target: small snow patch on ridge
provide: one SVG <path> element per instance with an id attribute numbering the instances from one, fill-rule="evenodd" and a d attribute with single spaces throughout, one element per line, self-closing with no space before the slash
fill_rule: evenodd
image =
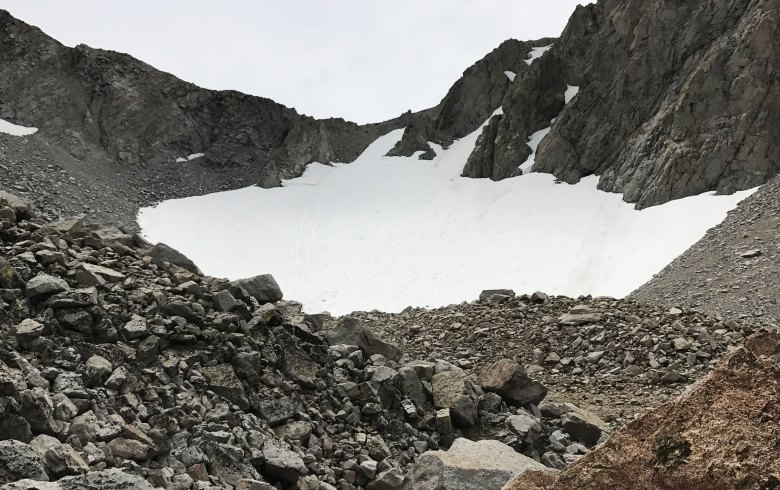
<path id="1" fill-rule="evenodd" d="M 565 95 L 565 103 L 567 104 L 577 95 L 579 91 L 579 87 L 577 86 L 567 85 L 567 88 L 564 95 Z"/>
<path id="2" fill-rule="evenodd" d="M 523 60 L 530 66 L 534 61 L 542 56 L 546 52 L 554 46 L 552 44 L 547 46 L 541 47 L 536 47 L 531 50 L 526 60 Z"/>
<path id="3" fill-rule="evenodd" d="M 531 147 L 532 153 L 524 163 L 520 165 L 520 169 L 524 174 L 532 171 L 535 161 L 538 146 L 544 137 L 551 131 L 551 126 L 543 129 L 532 134 L 529 139 L 528 145 Z"/>
<path id="4" fill-rule="evenodd" d="M 14 136 L 26 136 L 34 134 L 38 131 L 38 128 L 20 126 L 9 122 L 2 119 L 0 119 L 0 133 L 8 134 Z"/>
<path id="5" fill-rule="evenodd" d="M 516 77 L 516 73 L 511 71 L 504 71 L 505 75 L 509 78 L 510 81 L 514 81 L 515 77 Z"/>
<path id="6" fill-rule="evenodd" d="M 176 163 L 185 163 L 185 162 L 194 160 L 202 157 L 205 156 L 205 153 L 194 153 L 185 158 L 180 157 L 176 159 Z"/>

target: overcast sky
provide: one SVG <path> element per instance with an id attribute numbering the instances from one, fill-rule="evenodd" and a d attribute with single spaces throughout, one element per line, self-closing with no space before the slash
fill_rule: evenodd
<path id="1" fill-rule="evenodd" d="M 587 0 L 191 0 L 183 1 L 141 0 L 0 0 L 0 6 L 22 20 L 37 26 L 66 45 L 84 44 L 128 53 L 156 67 L 207 88 L 230 89 L 267 97 L 316 117 L 341 117 L 363 123 L 389 119 L 409 109 L 418 110 L 435 105 L 466 68 L 509 37 L 525 40 L 559 35 L 576 5 Z"/>

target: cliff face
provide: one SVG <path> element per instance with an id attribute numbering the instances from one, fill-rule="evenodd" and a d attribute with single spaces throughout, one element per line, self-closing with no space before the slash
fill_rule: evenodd
<path id="1" fill-rule="evenodd" d="M 730 2 L 696 2 L 605 0 L 577 9 L 556 46 L 541 59 L 558 68 L 536 66 L 512 85 L 551 87 L 566 84 L 580 86 L 580 92 L 559 114 L 549 134 L 538 147 L 534 171 L 552 173 L 570 184 L 591 173 L 601 176 L 600 189 L 624 193 L 624 199 L 644 207 L 711 190 L 727 193 L 763 184 L 780 170 L 780 149 L 771 143 L 780 137 L 780 89 L 776 81 L 780 49 L 780 13 L 777 0 L 742 0 Z M 506 177 L 512 174 L 504 169 L 522 164 L 530 151 L 523 144 L 531 133 L 527 120 L 529 111 L 554 112 L 554 103 L 537 107 L 538 102 L 518 95 L 514 86 L 503 102 L 505 116 L 476 152 L 489 156 L 478 163 L 483 170 L 479 176 Z M 490 144 L 499 148 L 493 152 L 484 150 Z"/>

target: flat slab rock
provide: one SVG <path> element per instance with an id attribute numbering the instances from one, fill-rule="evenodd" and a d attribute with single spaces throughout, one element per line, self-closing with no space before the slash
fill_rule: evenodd
<path id="1" fill-rule="evenodd" d="M 100 471 L 96 471 L 82 475 L 66 477 L 54 482 L 42 482 L 28 479 L 22 480 L 3 486 L 3 490 L 80 490 L 89 489 L 112 490 L 153 490 L 153 486 L 140 476 L 127 473 L 119 469 L 114 468 Z"/>
<path id="2" fill-rule="evenodd" d="M 516 452 L 514 449 L 498 441 L 486 440 L 475 442 L 462 438 L 455 440 L 448 451 L 431 451 L 423 453 L 407 475 L 402 486 L 402 490 L 500 490 L 514 475 L 529 470 L 548 472 L 556 472 L 531 458 Z"/>

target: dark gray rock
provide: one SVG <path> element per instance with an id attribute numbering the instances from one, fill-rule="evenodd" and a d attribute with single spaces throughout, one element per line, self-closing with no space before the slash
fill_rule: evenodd
<path id="1" fill-rule="evenodd" d="M 0 483 L 8 483 L 22 479 L 29 479 L 39 481 L 49 481 L 45 468 L 41 459 L 37 452 L 27 444 L 14 440 L 4 440 L 0 442 Z"/>
<path id="2" fill-rule="evenodd" d="M 624 200 L 645 207 L 712 190 L 728 193 L 761 185 L 780 171 L 780 150 L 774 143 L 780 136 L 780 106 L 772 101 L 780 100 L 780 87 L 775 81 L 780 13 L 766 1 L 742 0 L 725 4 L 649 1 L 626 7 L 622 1 L 610 0 L 578 8 L 551 54 L 567 61 L 566 83 L 582 86 L 580 92 L 559 116 L 550 133 L 539 145 L 535 171 L 550 172 L 570 184 L 589 174 L 600 175 L 599 189 L 623 193 Z"/>
<path id="3" fill-rule="evenodd" d="M 221 288 L 230 292 L 233 296 L 241 298 L 254 298 L 261 304 L 279 301 L 283 298 L 283 294 L 278 284 L 270 273 L 250 278 L 235 280 L 221 286 Z"/>
<path id="4" fill-rule="evenodd" d="M 483 390 L 497 393 L 509 403 L 520 405 L 537 404 L 547 395 L 547 390 L 542 384 L 530 379 L 520 365 L 510 360 L 501 360 L 485 366 L 481 372 L 479 381 Z"/>
<path id="5" fill-rule="evenodd" d="M 201 369 L 201 373 L 206 377 L 209 389 L 243 409 L 249 408 L 249 403 L 242 385 L 231 365 L 227 364 L 222 364 L 215 366 L 208 366 Z"/>
<path id="6" fill-rule="evenodd" d="M 203 275 L 202 271 L 186 256 L 177 250 L 163 243 L 158 243 L 150 249 L 148 253 L 152 258 L 153 263 L 159 267 L 163 267 L 167 263 L 183 268 L 197 275 Z"/>
<path id="7" fill-rule="evenodd" d="M 280 424 L 292 417 L 295 413 L 296 409 L 294 402 L 290 399 L 286 397 L 280 398 L 267 398 L 260 401 L 257 411 L 261 417 L 268 421 L 268 422 L 272 427 Z"/>
<path id="8" fill-rule="evenodd" d="M 343 317 L 336 326 L 321 333 L 332 345 L 342 344 L 358 346 L 366 355 L 370 356 L 376 354 L 380 354 L 391 360 L 399 360 L 402 354 L 400 350 L 393 345 L 382 340 L 372 332 L 357 319 L 349 317 Z"/>
<path id="9" fill-rule="evenodd" d="M 25 286 L 25 293 L 28 298 L 33 299 L 42 299 L 61 292 L 70 290 L 70 288 L 66 281 L 60 278 L 41 273 L 28 281 Z"/>

